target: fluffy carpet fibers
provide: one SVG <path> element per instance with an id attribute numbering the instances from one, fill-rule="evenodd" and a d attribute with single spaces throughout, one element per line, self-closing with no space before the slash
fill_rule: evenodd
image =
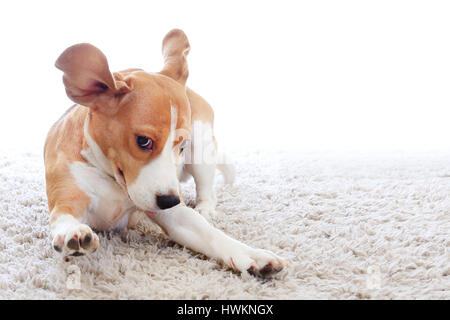
<path id="1" fill-rule="evenodd" d="M 291 266 L 269 280 L 256 279 L 248 275 L 239 275 L 172 242 L 144 216 L 138 229 L 124 234 L 100 234 L 100 249 L 90 256 L 77 257 L 66 263 L 51 247 L 49 232 L 42 153 L 0 153 L 0 298 L 7 299 L 450 299 L 450 154 L 341 154 L 249 151 L 235 153 L 233 157 L 237 165 L 237 179 L 234 186 L 225 188 L 219 173 L 216 183 L 218 195 L 218 214 L 213 220 L 214 225 L 234 237 L 252 246 L 271 250 L 290 260 Z M 195 198 L 193 180 L 183 185 L 184 198 L 192 205 Z"/>

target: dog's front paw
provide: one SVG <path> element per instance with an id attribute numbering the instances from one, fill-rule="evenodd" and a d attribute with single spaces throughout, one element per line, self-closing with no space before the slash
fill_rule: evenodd
<path id="1" fill-rule="evenodd" d="M 99 242 L 99 238 L 92 230 L 88 225 L 79 223 L 75 225 L 69 226 L 66 225 L 58 230 L 57 228 L 55 231 L 55 235 L 52 242 L 53 247 L 57 252 L 62 252 L 66 255 L 71 256 L 79 256 L 83 255 L 87 253 L 94 252 L 98 248 Z"/>
<path id="2" fill-rule="evenodd" d="M 273 253 L 267 250 L 259 249 L 248 248 L 248 249 L 236 254 L 232 255 L 229 259 L 229 264 L 232 268 L 241 272 L 247 272 L 254 276 L 265 278 L 269 277 L 276 273 L 280 272 L 284 268 L 282 267 L 289 266 L 287 262 Z"/>

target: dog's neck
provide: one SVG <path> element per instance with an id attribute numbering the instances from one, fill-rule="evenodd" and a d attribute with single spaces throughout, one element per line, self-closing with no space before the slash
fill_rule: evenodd
<path id="1" fill-rule="evenodd" d="M 113 178 L 115 177 L 114 171 L 111 166 L 110 161 L 106 158 L 101 149 L 91 136 L 90 136 L 88 128 L 89 128 L 89 122 L 90 116 L 88 115 L 85 120 L 84 125 L 84 138 L 88 148 L 81 151 L 81 154 L 86 161 L 91 165 L 95 167 Z"/>

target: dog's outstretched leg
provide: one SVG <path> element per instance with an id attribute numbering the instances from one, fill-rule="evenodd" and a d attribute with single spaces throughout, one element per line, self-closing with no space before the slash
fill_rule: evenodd
<path id="1" fill-rule="evenodd" d="M 217 259 L 232 268 L 241 272 L 247 272 L 256 276 L 266 277 L 278 272 L 288 263 L 270 251 L 250 247 L 241 242 L 230 237 L 218 229 L 213 227 L 205 218 L 190 208 L 181 204 L 171 208 L 148 216 L 161 227 L 172 240 L 195 251 L 203 254 L 211 258 Z"/>

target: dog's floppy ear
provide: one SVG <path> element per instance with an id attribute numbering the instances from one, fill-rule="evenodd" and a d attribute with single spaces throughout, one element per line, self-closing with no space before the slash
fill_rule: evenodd
<path id="1" fill-rule="evenodd" d="M 117 78 L 116 81 L 109 69 L 108 63 L 106 57 L 99 49 L 92 45 L 87 43 L 81 43 L 68 48 L 60 55 L 55 64 L 56 67 L 64 72 L 63 79 L 68 97 L 75 102 L 88 107 L 110 114 L 117 112 L 121 97 L 131 90 L 126 82 L 122 81 L 120 75 L 116 74 Z"/>
<path id="2" fill-rule="evenodd" d="M 173 29 L 164 37 L 162 45 L 162 51 L 165 65 L 160 73 L 170 77 L 175 80 L 184 85 L 185 85 L 189 72 L 186 58 L 188 54 L 190 49 L 190 45 L 186 35 L 182 30 L 178 29 Z"/>

